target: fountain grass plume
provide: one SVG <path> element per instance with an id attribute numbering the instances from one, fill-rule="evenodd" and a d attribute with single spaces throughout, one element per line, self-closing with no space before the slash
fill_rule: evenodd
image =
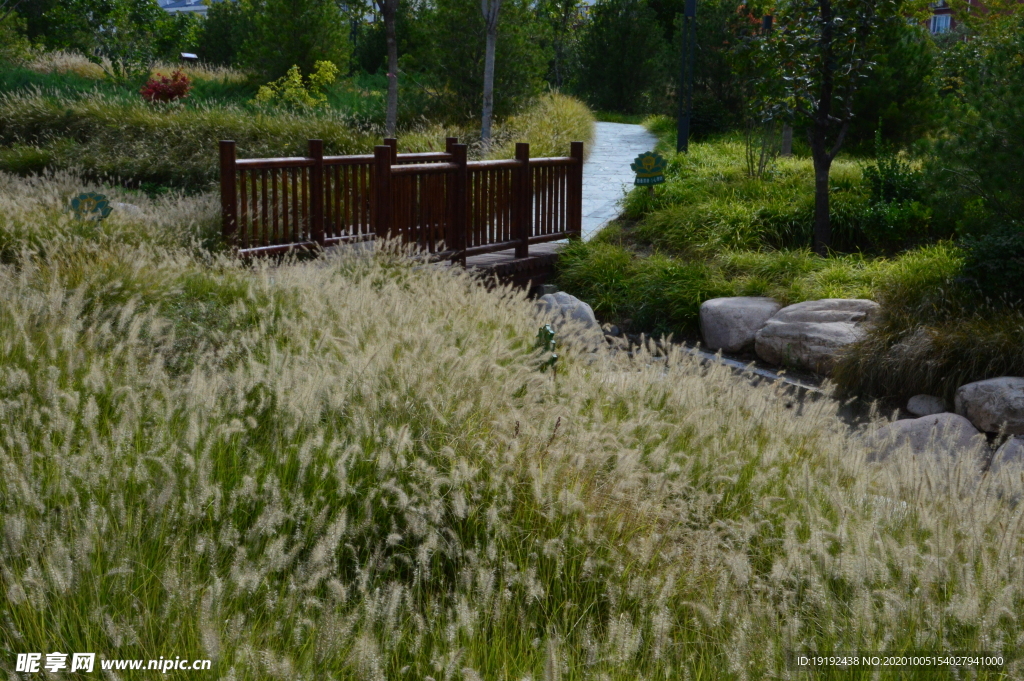
<path id="1" fill-rule="evenodd" d="M 867 464 L 864 441 L 837 418 L 838 402 L 819 398 L 794 409 L 779 385 L 750 386 L 744 379 L 675 350 L 656 362 L 647 346 L 630 356 L 563 345 L 557 371 L 541 372 L 533 340 L 542 320 L 523 291 L 487 287 L 468 273 L 413 263 L 393 244 L 369 256 L 344 253 L 247 265 L 193 245 L 218 212 L 210 196 L 139 202 L 141 214 L 88 233 L 67 221 L 59 206 L 73 181 L 66 176 L 28 180 L 0 174 L 0 224 L 11 256 L 0 267 L 0 622 L 0 667 L 13 674 L 14 652 L 91 651 L 107 658 L 209 657 L 217 677 L 237 679 L 355 678 L 544 679 L 788 678 L 787 650 L 1020 650 L 1024 596 L 1022 509 L 1012 502 L 1024 483 L 1019 469 L 979 478 L 973 460 L 938 467 L 924 457 L 897 456 L 884 464 Z"/>

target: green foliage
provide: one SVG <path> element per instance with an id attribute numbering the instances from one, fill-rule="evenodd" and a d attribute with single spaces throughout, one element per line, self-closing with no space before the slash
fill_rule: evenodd
<path id="1" fill-rule="evenodd" d="M 202 60 L 214 64 L 228 66 L 238 63 L 246 39 L 252 32 L 252 13 L 246 12 L 242 3 L 228 1 L 211 3 L 197 39 L 196 51 Z"/>
<path id="2" fill-rule="evenodd" d="M 273 104 L 303 108 L 323 106 L 327 105 L 327 97 L 324 90 L 336 81 L 337 69 L 333 63 L 319 60 L 315 65 L 315 69 L 308 77 L 305 83 L 297 65 L 292 66 L 284 77 L 260 87 L 255 99 L 258 103 Z"/>
<path id="3" fill-rule="evenodd" d="M 591 242 L 570 245 L 560 256 L 558 283 L 564 290 L 589 302 L 601 321 L 621 324 L 636 332 L 643 331 L 651 334 L 672 333 L 686 337 L 697 333 L 700 304 L 711 298 L 733 296 L 771 296 L 785 304 L 824 298 L 875 298 L 891 273 L 901 267 L 900 259 L 889 261 L 855 255 L 821 258 L 806 250 L 760 251 L 722 248 L 697 259 L 660 254 L 642 255 L 625 240 L 606 235 L 600 235 Z"/>
<path id="4" fill-rule="evenodd" d="M 874 57 L 874 64 L 854 95 L 853 116 L 847 136 L 850 148 L 870 148 L 878 123 L 884 142 L 903 148 L 910 146 L 937 125 L 942 105 L 938 99 L 936 46 L 926 29 L 916 23 L 894 21 L 885 23 L 878 28 L 877 39 L 878 49 Z"/>
<path id="5" fill-rule="evenodd" d="M 646 191 L 631 191 L 625 199 L 624 210 L 628 219 L 640 221 L 632 233 L 640 244 L 678 255 L 697 255 L 711 253 L 724 248 L 802 248 L 810 246 L 813 223 L 813 166 L 807 158 L 780 159 L 773 173 L 763 178 L 752 178 L 747 173 L 744 145 L 733 138 L 691 144 L 689 154 L 671 154 L 665 184 L 656 189 L 653 199 Z M 869 247 L 864 235 L 864 226 L 870 212 L 870 201 L 858 164 L 841 160 L 835 163 L 830 210 L 835 232 L 834 247 L 842 251 Z M 650 124 L 656 129 L 670 119 L 653 119 Z"/>
<path id="6" fill-rule="evenodd" d="M 873 398 L 885 397 L 901 401 L 920 393 L 943 396 L 951 404 L 957 387 L 970 382 L 1005 375 L 1024 376 L 1024 311 L 1001 300 L 986 301 L 980 298 L 976 286 L 961 277 L 965 261 L 965 252 L 945 242 L 934 246 L 910 252 L 895 260 L 893 269 L 876 291 L 876 299 L 882 304 L 883 319 L 866 340 L 855 346 L 837 368 L 833 378 L 846 393 Z M 1005 287 L 1013 287 L 1017 282 L 1008 276 L 1001 281 Z"/>
<path id="7" fill-rule="evenodd" d="M 934 157 L 928 161 L 928 175 L 933 184 L 933 210 L 944 228 L 966 234 L 982 234 L 994 228 L 1024 221 L 1024 110 L 1024 17 L 1010 13 L 990 19 L 996 24 L 989 30 L 978 34 L 968 43 L 950 45 L 949 61 L 958 63 L 956 70 L 946 72 L 948 87 L 943 99 L 943 108 L 947 113 L 944 133 L 934 146 Z"/>
<path id="8" fill-rule="evenodd" d="M 872 244 L 881 249 L 891 249 L 906 245 L 911 241 L 926 235 L 930 229 L 931 210 L 922 203 L 924 182 L 922 174 L 892 148 L 882 142 L 881 132 L 877 130 L 875 143 L 876 149 L 876 161 L 864 167 L 864 180 L 870 190 L 870 212 L 864 226 L 864 232 Z"/>
<path id="9" fill-rule="evenodd" d="M 27 29 L 27 22 L 19 15 L 13 12 L 5 16 L 2 9 L 0 9 L 0 64 L 5 61 L 17 63 L 28 58 L 30 54 L 30 43 L 25 34 Z"/>
<path id="10" fill-rule="evenodd" d="M 436 118 L 456 121 L 478 119 L 482 104 L 485 40 L 485 26 L 479 3 L 462 0 L 439 0 L 422 6 L 415 17 L 416 26 L 412 34 L 420 40 L 408 52 L 400 53 L 400 68 L 407 81 L 400 102 L 408 90 L 420 90 L 417 99 L 424 107 L 419 113 Z M 501 4 L 496 47 L 494 82 L 494 115 L 499 118 L 510 115 L 543 90 L 543 79 L 548 67 L 551 51 L 547 35 L 548 28 L 526 0 L 506 0 Z"/>
<path id="11" fill-rule="evenodd" d="M 531 141 L 531 157 L 568 156 L 572 141 L 584 141 L 584 153 L 588 154 L 594 131 L 594 117 L 586 106 L 577 99 L 554 92 L 549 92 L 536 99 L 528 109 L 507 119 L 501 129 L 497 131 L 489 154 L 490 158 L 512 158 L 515 154 L 515 142 Z"/>
<path id="12" fill-rule="evenodd" d="M 155 0 L 68 0 L 57 5 L 47 12 L 46 17 L 50 24 L 46 37 L 48 46 L 80 51 L 96 64 L 102 67 L 108 78 L 122 85 L 138 88 L 149 75 L 151 66 L 160 57 L 184 47 L 195 39 L 198 30 L 195 18 L 171 17 L 159 7 Z"/>
<path id="13" fill-rule="evenodd" d="M 106 178 L 139 186 L 174 187 L 197 191 L 210 186 L 217 178 L 217 140 L 235 139 L 241 157 L 304 156 L 309 138 L 324 139 L 326 154 L 368 154 L 379 141 L 379 132 L 347 111 L 329 107 L 263 107 L 222 101 L 234 92 L 225 82 L 215 88 L 206 81 L 196 79 L 194 92 L 182 105 L 163 110 L 148 106 L 134 93 L 124 91 L 46 94 L 34 89 L 0 94 L 0 170 L 22 173 L 37 172 L 46 168 L 77 168 L 93 178 Z M 509 153 L 508 142 L 528 141 L 538 153 L 567 154 L 570 140 L 590 141 L 594 123 L 588 111 L 578 100 L 552 93 L 538 99 L 532 108 L 509 120 L 510 129 L 497 128 L 495 153 Z M 468 130 L 439 126 L 425 126 L 404 130 L 400 138 L 402 151 L 439 151 L 446 135 L 469 138 Z M 354 101 L 342 98 L 358 96 L 336 87 L 325 94 L 329 101 Z"/>
<path id="14" fill-rule="evenodd" d="M 964 274 L 976 284 L 984 295 L 996 301 L 1013 302 L 1024 302 L 1024 228 L 1018 225 L 1006 225 L 980 236 L 965 238 L 963 244 L 967 254 Z"/>
<path id="15" fill-rule="evenodd" d="M 645 114 L 676 115 L 682 34 L 680 21 L 684 0 L 609 0 L 593 5 L 588 19 L 580 26 L 571 88 L 586 100 L 601 109 L 622 114 Z M 698 12 L 691 123 L 691 134 L 696 138 L 727 131 L 738 124 L 739 95 L 728 54 L 736 44 L 732 19 L 736 13 L 736 5 L 725 0 L 700 2 Z"/>
<path id="16" fill-rule="evenodd" d="M 654 91 L 664 80 L 663 70 L 668 49 L 663 30 L 657 20 L 657 15 L 645 0 L 602 0 L 591 7 L 589 24 L 580 44 L 580 70 L 577 87 L 591 106 L 602 109 L 633 113 L 648 113 L 652 111 Z"/>
<path id="17" fill-rule="evenodd" d="M 303 73 L 313 72 L 317 61 L 331 61 L 341 73 L 348 73 L 351 48 L 347 23 L 337 3 L 332 0 L 241 0 L 243 19 L 238 30 L 246 29 L 239 55 L 240 65 L 258 73 L 268 80 L 284 77 L 293 65 L 298 65 Z M 227 34 L 230 40 L 235 40 L 233 29 L 222 25 L 236 18 L 235 13 L 226 12 L 218 20 L 217 35 Z"/>

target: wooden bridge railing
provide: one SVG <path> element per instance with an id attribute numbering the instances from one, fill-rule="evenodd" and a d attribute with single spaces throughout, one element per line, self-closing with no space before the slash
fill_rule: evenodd
<path id="1" fill-rule="evenodd" d="M 466 145 L 448 137 L 445 152 L 397 154 L 397 141 L 389 138 L 370 155 L 323 156 L 322 140 L 309 140 L 309 156 L 293 158 L 237 159 L 234 141 L 220 142 L 221 195 L 224 239 L 241 255 L 273 254 L 295 249 L 320 247 L 392 235 L 438 256 L 464 261 L 467 256 L 514 248 L 517 258 L 528 257 L 530 244 L 580 236 L 581 226 L 583 143 L 572 142 L 570 157 L 529 158 L 529 144 L 517 143 L 515 159 L 468 162 Z"/>

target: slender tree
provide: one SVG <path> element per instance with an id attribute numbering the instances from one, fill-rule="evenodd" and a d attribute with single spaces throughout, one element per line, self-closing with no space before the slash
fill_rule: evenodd
<path id="1" fill-rule="evenodd" d="M 493 111 L 494 72 L 498 22 L 502 0 L 481 0 L 481 8 L 485 23 L 486 36 L 483 90 L 483 102 L 481 136 L 484 146 L 488 147 L 490 143 Z"/>
<path id="2" fill-rule="evenodd" d="M 375 0 L 384 22 L 388 67 L 387 79 L 388 85 L 386 103 L 385 130 L 386 136 L 391 137 L 395 135 L 397 124 L 398 100 L 398 61 L 396 27 L 396 19 L 399 0 Z"/>
<path id="3" fill-rule="evenodd" d="M 829 207 L 829 180 L 831 165 L 842 146 L 853 117 L 855 93 L 870 70 L 879 48 L 877 29 L 884 20 L 900 20 L 900 0 L 791 0 L 781 8 L 779 27 L 770 39 L 784 74 L 787 98 L 797 116 L 805 121 L 815 172 L 815 201 L 813 239 L 814 252 L 824 256 L 831 245 L 831 229 Z"/>

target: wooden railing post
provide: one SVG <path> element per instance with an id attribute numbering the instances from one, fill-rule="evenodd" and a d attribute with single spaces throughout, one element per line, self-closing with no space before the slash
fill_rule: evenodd
<path id="1" fill-rule="evenodd" d="M 458 137 L 446 137 L 445 144 L 445 152 L 450 154 L 453 153 L 453 148 L 458 142 Z"/>
<path id="2" fill-rule="evenodd" d="M 513 214 L 514 236 L 518 241 L 515 250 L 515 259 L 527 258 L 529 254 L 529 238 L 531 234 L 532 194 L 532 184 L 530 172 L 530 149 L 528 143 L 516 143 L 516 159 L 520 165 L 514 170 L 513 197 Z"/>
<path id="3" fill-rule="evenodd" d="M 570 156 L 577 162 L 571 167 L 570 174 L 572 190 L 570 196 L 570 201 L 567 207 L 568 212 L 567 219 L 569 230 L 575 233 L 577 238 L 581 238 L 582 228 L 582 198 L 584 151 L 583 142 L 574 140 L 571 144 Z"/>
<path id="4" fill-rule="evenodd" d="M 373 173 L 371 178 L 372 188 L 372 211 L 371 215 L 374 233 L 377 239 L 386 239 L 391 229 L 391 210 L 392 206 L 391 183 L 392 147 L 388 145 L 379 145 L 374 148 L 374 158 Z"/>
<path id="5" fill-rule="evenodd" d="M 219 144 L 220 160 L 220 181 L 222 212 L 222 234 L 225 242 L 233 246 L 236 245 L 238 223 L 236 181 L 236 143 L 231 140 L 221 140 Z"/>
<path id="6" fill-rule="evenodd" d="M 311 171 L 310 179 L 311 183 L 310 192 L 311 212 L 311 239 L 322 247 L 325 242 L 324 215 L 324 202 L 323 141 L 318 139 L 312 139 L 308 141 L 309 155 L 314 161 Z"/>
<path id="7" fill-rule="evenodd" d="M 456 170 L 450 172 L 448 176 L 449 185 L 448 194 L 449 229 L 446 235 L 447 247 L 456 251 L 452 258 L 452 262 L 458 262 L 465 266 L 466 260 L 464 252 L 467 247 L 467 237 L 468 227 L 467 210 L 468 188 L 467 145 L 463 144 L 458 144 L 454 142 L 446 145 L 447 151 L 453 155 L 452 162 L 458 166 Z"/>
<path id="8" fill-rule="evenodd" d="M 383 143 L 391 149 L 390 156 L 392 165 L 397 164 L 398 144 L 397 138 L 385 138 Z"/>

